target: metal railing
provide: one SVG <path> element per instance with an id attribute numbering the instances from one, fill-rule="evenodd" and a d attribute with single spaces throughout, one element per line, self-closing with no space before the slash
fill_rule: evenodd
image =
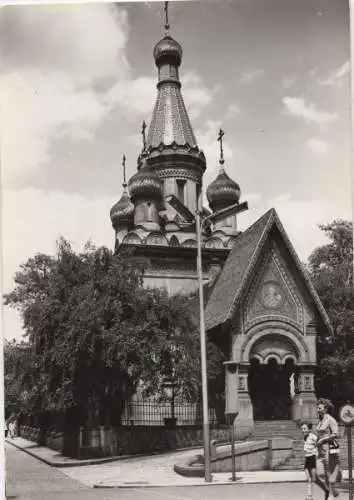
<path id="1" fill-rule="evenodd" d="M 155 426 L 161 426 L 165 425 L 167 420 L 175 419 L 175 425 L 179 426 L 198 425 L 202 425 L 203 419 L 202 414 L 202 410 L 198 405 L 189 403 L 175 403 L 173 413 L 171 403 L 167 402 L 141 401 L 127 402 L 121 420 L 121 425 L 126 426 L 134 425 Z M 218 424 L 215 410 L 209 407 L 209 418 L 212 425 Z"/>

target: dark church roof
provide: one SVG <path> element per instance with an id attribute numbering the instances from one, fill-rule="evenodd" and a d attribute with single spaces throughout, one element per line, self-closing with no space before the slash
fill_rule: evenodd
<path id="1" fill-rule="evenodd" d="M 294 261 L 298 271 L 302 277 L 323 321 L 329 330 L 332 330 L 329 318 L 307 273 L 297 255 L 283 227 L 275 210 L 273 207 L 244 232 L 238 236 L 228 257 L 223 269 L 211 294 L 205 312 L 205 319 L 206 329 L 210 330 L 225 323 L 226 321 L 230 320 L 251 277 L 262 250 L 272 228 L 276 226 L 284 242 Z"/>
<path id="2" fill-rule="evenodd" d="M 187 112 L 179 86 L 173 83 L 166 82 L 160 87 L 155 105 L 147 139 L 147 145 L 153 148 L 158 148 L 160 144 L 167 145 L 175 144 L 179 146 L 183 146 L 188 145 L 192 147 L 198 146 Z"/>

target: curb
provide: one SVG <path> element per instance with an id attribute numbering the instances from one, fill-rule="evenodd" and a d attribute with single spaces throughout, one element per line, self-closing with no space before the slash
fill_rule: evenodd
<path id="1" fill-rule="evenodd" d="M 16 442 L 5 439 L 5 442 L 24 452 L 48 465 L 52 467 L 60 468 L 77 467 L 81 467 L 91 465 L 98 465 L 118 461 L 134 459 L 144 458 L 148 458 L 154 456 L 161 456 L 175 451 L 178 452 L 199 450 L 201 446 L 189 448 L 183 448 L 174 450 L 160 451 L 143 454 L 126 455 L 116 456 L 88 459 L 84 459 L 81 461 L 74 461 L 72 462 L 68 461 L 64 462 L 60 461 L 52 461 L 40 456 L 34 452 L 29 449 L 16 444 Z"/>
<path id="2" fill-rule="evenodd" d="M 90 487 L 94 489 L 122 489 L 153 488 L 169 488 L 202 487 L 225 486 L 234 486 L 241 485 L 245 486 L 250 485 L 279 484 L 287 484 L 304 483 L 306 479 L 291 479 L 289 480 L 273 479 L 261 481 L 251 480 L 242 483 L 242 478 L 236 478 L 236 482 L 228 481 L 216 481 L 209 483 L 197 483 L 169 484 L 156 483 L 156 484 L 146 482 L 140 482 L 128 484 L 123 483 L 115 485 L 94 484 Z M 348 487 L 348 483 L 340 483 L 336 486 L 339 490 L 344 489 Z"/>
<path id="3" fill-rule="evenodd" d="M 100 459 L 88 459 L 84 461 L 80 462 L 72 462 L 68 461 L 66 462 L 52 461 L 42 457 L 29 449 L 21 446 L 12 441 L 5 440 L 5 442 L 35 458 L 44 463 L 52 467 L 58 468 L 79 467 L 91 465 L 98 465 L 122 460 L 126 460 L 134 458 L 140 458 L 144 457 L 136 455 L 136 456 L 108 457 Z"/>
<path id="4" fill-rule="evenodd" d="M 93 484 L 91 488 L 98 489 L 127 489 L 134 488 L 132 489 L 143 488 L 169 488 L 202 487 L 225 486 L 235 486 L 242 485 L 244 486 L 249 485 L 280 484 L 301 483 L 305 482 L 305 479 L 301 479 L 283 480 L 278 479 L 263 481 L 250 480 L 246 482 L 242 482 L 242 478 L 236 479 L 236 482 L 228 481 L 216 481 L 209 483 L 197 483 L 169 484 L 156 483 L 156 484 L 146 482 L 145 484 L 139 483 L 126 484 L 124 483 L 115 485 Z"/>

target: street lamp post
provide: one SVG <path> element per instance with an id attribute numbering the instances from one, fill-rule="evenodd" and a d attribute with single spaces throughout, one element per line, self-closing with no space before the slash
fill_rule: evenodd
<path id="1" fill-rule="evenodd" d="M 202 393 L 203 421 L 204 460 L 204 474 L 206 482 L 211 482 L 210 442 L 208 403 L 207 372 L 206 339 L 204 312 L 203 270 L 202 265 L 202 229 L 204 224 L 208 221 L 214 223 L 236 214 L 244 211 L 248 209 L 248 203 L 244 202 L 240 204 L 236 203 L 226 208 L 204 217 L 202 217 L 201 209 L 202 205 L 202 193 L 200 193 L 198 204 L 198 208 L 194 216 L 178 199 L 175 195 L 166 195 L 165 200 L 189 223 L 195 222 L 196 226 L 197 246 L 197 269 L 199 289 L 200 329 L 201 363 Z"/>
<path id="2" fill-rule="evenodd" d="M 206 483 L 212 481 L 211 473 L 210 454 L 209 418 L 208 407 L 207 367 L 206 344 L 204 313 L 204 298 L 203 281 L 202 258 L 202 244 L 201 240 L 202 224 L 200 212 L 198 208 L 196 215 L 197 252 L 197 268 L 199 287 L 200 328 L 201 363 L 202 389 L 203 422 L 204 457 L 204 475 Z"/>
<path id="3" fill-rule="evenodd" d="M 247 210 L 248 206 L 247 202 L 232 205 L 224 209 L 202 218 L 200 208 L 201 204 L 199 199 L 195 220 L 196 222 L 197 248 L 197 268 L 199 288 L 200 327 L 201 364 L 202 392 L 203 420 L 204 461 L 204 476 L 206 482 L 212 482 L 210 454 L 210 440 L 209 423 L 208 400 L 207 373 L 206 338 L 204 311 L 204 297 L 203 280 L 202 257 L 202 232 L 203 224 L 208 221 L 215 222 L 240 212 Z"/>

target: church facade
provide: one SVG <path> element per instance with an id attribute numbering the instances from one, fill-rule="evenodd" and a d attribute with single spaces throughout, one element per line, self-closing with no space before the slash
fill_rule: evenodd
<path id="1" fill-rule="evenodd" d="M 213 286 L 205 311 L 206 326 L 209 335 L 223 349 L 228 360 L 226 366 L 236 369 L 240 411 L 237 422 L 247 428 L 252 426 L 255 419 L 287 418 L 296 420 L 315 417 L 316 403 L 314 384 L 314 372 L 316 365 L 316 336 L 326 334 L 331 328 L 327 315 L 274 209 L 270 210 L 243 233 L 238 230 L 237 218 L 239 213 L 248 208 L 246 203 L 240 203 L 241 189 L 225 170 L 222 145 L 223 131 L 220 131 L 220 162 L 218 176 L 206 189 L 209 208 L 202 207 L 203 175 L 206 169 L 206 159 L 198 144 L 183 100 L 179 70 L 182 60 L 182 47 L 168 32 L 169 27 L 166 19 L 166 34 L 156 45 L 153 54 L 158 71 L 157 98 L 147 134 L 145 122 L 142 129 L 143 145 L 137 160 L 137 171 L 126 183 L 124 158 L 124 178 L 122 198 L 112 207 L 110 215 L 115 234 L 115 249 L 130 248 L 137 257 L 146 260 L 147 268 L 145 279 L 146 286 L 165 287 L 170 294 L 195 291 L 198 285 L 196 264 L 197 250 L 196 228 L 194 215 L 198 209 L 202 217 L 221 211 L 233 205 L 238 207 L 233 215 L 228 215 L 202 228 L 203 280 Z"/>

